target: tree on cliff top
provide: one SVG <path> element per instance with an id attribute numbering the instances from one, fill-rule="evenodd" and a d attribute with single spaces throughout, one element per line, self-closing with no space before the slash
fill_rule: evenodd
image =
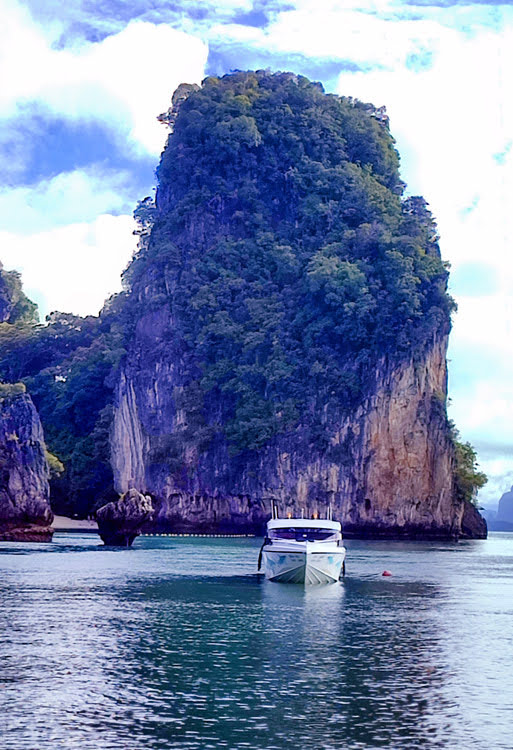
<path id="1" fill-rule="evenodd" d="M 436 227 L 422 198 L 401 198 L 404 186 L 399 175 L 399 158 L 382 111 L 354 99 L 324 94 L 322 86 L 298 75 L 259 71 L 206 79 L 200 89 L 191 88 L 167 118 L 173 127 L 158 170 L 157 212 L 151 235 L 124 274 L 133 305 L 170 306 L 176 325 L 172 337 L 190 365 L 191 418 L 215 404 L 219 417 L 219 428 L 235 452 L 260 448 L 274 436 L 331 403 L 345 409 L 354 406 L 366 391 L 368 379 L 382 356 L 401 358 L 419 355 L 436 333 L 449 331 L 452 302 L 446 291 L 447 270 L 440 257 Z"/>
<path id="2" fill-rule="evenodd" d="M 6 322 L 11 324 L 22 323 L 32 324 L 39 322 L 39 317 L 37 305 L 28 298 L 23 291 L 20 272 L 14 271 L 5 271 L 0 261 L 0 323 Z"/>
<path id="3" fill-rule="evenodd" d="M 463 443 L 460 439 L 460 433 L 456 428 L 454 422 L 450 419 L 449 424 L 450 433 L 455 447 L 456 468 L 455 475 L 456 494 L 459 498 L 477 505 L 477 493 L 488 481 L 486 474 L 480 471 L 476 452 L 472 445 L 468 442 Z"/>

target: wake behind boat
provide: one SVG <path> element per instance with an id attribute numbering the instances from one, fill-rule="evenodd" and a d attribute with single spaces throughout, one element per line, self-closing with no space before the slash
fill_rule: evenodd
<path id="1" fill-rule="evenodd" d="M 278 518 L 274 516 L 267 524 L 267 534 L 261 549 L 258 568 L 262 567 L 267 579 L 278 582 L 313 584 L 337 583 L 344 569 L 346 550 L 342 545 L 341 524 L 331 519 Z M 275 508 L 272 515 L 276 514 Z"/>

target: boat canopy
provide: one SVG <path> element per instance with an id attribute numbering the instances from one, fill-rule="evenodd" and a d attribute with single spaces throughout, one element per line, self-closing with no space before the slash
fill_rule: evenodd
<path id="1" fill-rule="evenodd" d="M 268 531 L 278 529 L 322 529 L 341 532 L 341 524 L 336 521 L 324 519 L 276 518 L 268 521 L 267 526 Z"/>

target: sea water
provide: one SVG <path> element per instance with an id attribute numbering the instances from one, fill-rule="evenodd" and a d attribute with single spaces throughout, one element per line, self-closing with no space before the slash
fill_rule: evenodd
<path id="1" fill-rule="evenodd" d="M 103 547 L 96 535 L 56 534 L 51 545 L 0 543 L 0 747 L 4 750 L 145 750 L 292 749 L 296 750 L 445 748 L 503 750 L 513 748 L 513 535 L 492 534 L 488 540 L 447 543 L 349 541 L 346 580 L 330 586 L 308 587 L 268 582 L 255 572 L 260 539 L 138 538 L 130 550 Z M 380 575 L 387 568 L 393 576 Z"/>

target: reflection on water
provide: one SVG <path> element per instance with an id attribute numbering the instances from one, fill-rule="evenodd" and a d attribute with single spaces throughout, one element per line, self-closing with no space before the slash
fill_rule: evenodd
<path id="1" fill-rule="evenodd" d="M 260 539 L 139 539 L 132 550 L 112 550 L 99 545 L 97 537 L 60 534 L 52 545 L 0 545 L 0 669 L 2 750 L 33 750 L 50 747 L 60 750 L 234 749 L 297 750 L 388 748 L 408 750 L 418 748 L 510 748 L 508 707 L 513 693 L 511 619 L 513 608 L 513 537 L 497 534 L 486 542 L 451 544 L 348 542 L 348 575 L 342 584 L 312 588 L 268 582 L 254 574 Z M 379 574 L 386 568 L 394 572 L 389 580 Z"/>

